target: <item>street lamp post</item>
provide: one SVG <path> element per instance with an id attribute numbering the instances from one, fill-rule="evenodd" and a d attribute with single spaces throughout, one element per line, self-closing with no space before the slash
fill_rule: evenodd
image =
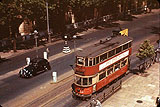
<path id="1" fill-rule="evenodd" d="M 46 5 L 47 17 L 47 27 L 48 39 L 49 44 L 51 41 L 51 36 L 50 38 L 51 34 L 50 36 L 49 25 L 49 20 L 48 7 L 48 1 L 46 0 Z"/>
<path id="2" fill-rule="evenodd" d="M 73 36 L 74 42 L 74 51 L 76 57 L 76 46 L 75 39 L 78 37 L 75 35 Z"/>
<path id="3" fill-rule="evenodd" d="M 159 35 L 158 48 L 157 55 L 158 53 L 157 57 L 158 55 L 158 61 L 159 65 L 158 63 L 159 67 L 160 68 L 160 35 Z M 159 70 L 159 97 L 160 95 L 160 69 Z"/>
<path id="4" fill-rule="evenodd" d="M 38 39 L 37 41 L 38 37 L 37 33 L 38 34 L 37 30 L 36 29 L 34 32 L 34 36 L 36 48 L 36 56 L 38 59 L 38 47 L 37 49 L 38 45 Z"/>

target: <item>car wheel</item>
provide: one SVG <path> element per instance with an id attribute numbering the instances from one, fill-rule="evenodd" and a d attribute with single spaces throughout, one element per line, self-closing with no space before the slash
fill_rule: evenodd
<path id="1" fill-rule="evenodd" d="M 44 66 L 44 70 L 47 71 L 48 71 L 48 67 L 46 66 Z"/>
<path id="2" fill-rule="evenodd" d="M 30 77 L 34 76 L 32 75 L 34 74 L 30 73 Z"/>
<path id="3" fill-rule="evenodd" d="M 48 70 L 51 70 L 51 66 L 49 64 L 47 67 Z"/>

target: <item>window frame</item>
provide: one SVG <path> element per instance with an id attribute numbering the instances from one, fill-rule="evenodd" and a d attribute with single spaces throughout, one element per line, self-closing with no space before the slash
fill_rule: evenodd
<path id="1" fill-rule="evenodd" d="M 88 63 L 89 61 L 89 66 L 93 66 L 93 58 L 89 58 Z M 91 61 L 91 62 L 90 63 L 90 61 Z"/>
<path id="2" fill-rule="evenodd" d="M 89 65 L 87 56 L 85 59 L 85 66 L 88 66 Z"/>
<path id="3" fill-rule="evenodd" d="M 107 68 L 107 76 L 111 75 L 113 72 L 113 68 L 114 68 L 113 64 L 108 67 Z"/>
<path id="4" fill-rule="evenodd" d="M 127 43 L 123 45 L 123 50 L 125 50 L 129 48 L 128 44 L 130 43 Z M 125 47 L 126 46 L 128 47 Z"/>
<path id="5" fill-rule="evenodd" d="M 115 55 L 115 49 L 108 51 L 108 58 L 110 58 Z M 114 52 L 112 53 L 109 52 Z M 111 55 L 110 56 L 110 54 L 111 54 Z"/>
<path id="6" fill-rule="evenodd" d="M 82 66 L 86 65 L 85 64 L 84 60 L 86 59 L 83 57 L 77 57 L 76 60 L 77 65 Z M 78 61 L 78 59 L 82 59 L 82 63 L 84 64 L 79 64 Z"/>
<path id="7" fill-rule="evenodd" d="M 117 51 L 115 52 L 117 54 L 119 53 L 122 52 L 122 46 L 120 46 L 115 49 Z M 119 51 L 118 49 L 120 49 Z M 118 51 L 117 50 L 118 50 Z"/>
<path id="8" fill-rule="evenodd" d="M 100 59 L 98 55 L 96 58 L 96 64 L 99 64 L 100 63 Z"/>
<path id="9" fill-rule="evenodd" d="M 96 65 L 96 58 L 93 58 L 93 66 Z"/>
<path id="10" fill-rule="evenodd" d="M 100 81 L 106 77 L 106 71 L 105 71 L 99 74 L 99 81 Z"/>
<path id="11" fill-rule="evenodd" d="M 100 62 L 104 61 L 104 60 L 108 59 L 107 56 L 108 52 L 103 53 L 105 54 L 100 55 Z"/>

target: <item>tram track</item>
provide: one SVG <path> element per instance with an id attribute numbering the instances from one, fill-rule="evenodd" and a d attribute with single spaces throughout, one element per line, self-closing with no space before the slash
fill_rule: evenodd
<path id="1" fill-rule="evenodd" d="M 24 107 L 38 107 L 39 105 L 43 106 L 44 104 L 52 99 L 56 99 L 60 94 L 61 92 L 65 92 L 67 88 L 68 90 L 69 86 L 70 88 L 72 83 L 73 83 L 73 75 L 70 76 L 59 82 L 57 84 L 55 83 L 57 86 L 50 91 L 44 94 L 36 99 L 35 99 L 32 101 L 23 106 Z"/>

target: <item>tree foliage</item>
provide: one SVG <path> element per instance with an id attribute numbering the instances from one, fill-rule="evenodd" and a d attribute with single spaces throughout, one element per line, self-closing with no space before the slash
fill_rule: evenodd
<path id="1" fill-rule="evenodd" d="M 145 40 L 140 46 L 140 49 L 139 47 L 138 52 L 136 56 L 141 60 L 145 60 L 146 58 L 150 58 L 155 55 L 154 48 L 154 46 L 150 44 L 150 41 L 149 40 Z"/>
<path id="2" fill-rule="evenodd" d="M 58 31 L 58 29 L 64 29 L 64 25 L 70 23 L 66 22 L 65 16 L 69 10 L 71 10 L 75 17 L 76 21 L 83 21 L 87 19 L 95 18 L 95 9 L 96 11 L 98 16 L 97 17 L 108 14 L 115 14 L 115 12 L 118 12 L 118 5 L 121 4 L 124 11 L 125 7 L 127 8 L 129 1 L 132 1 L 133 5 L 135 0 L 87 0 L 3 0 L 0 4 L 0 28 L 7 32 L 6 29 L 8 29 L 8 33 L 10 28 L 12 32 L 18 32 L 17 28 L 23 19 L 28 18 L 31 20 L 36 22 L 36 29 L 41 30 L 47 29 L 46 28 L 46 2 L 48 2 L 49 12 L 50 27 L 57 30 L 54 31 Z M 147 0 L 148 2 L 152 0 Z M 0 31 L 1 35 L 3 34 Z M 5 35 L 4 32 L 3 35 Z M 11 34 L 14 35 L 14 33 Z"/>

